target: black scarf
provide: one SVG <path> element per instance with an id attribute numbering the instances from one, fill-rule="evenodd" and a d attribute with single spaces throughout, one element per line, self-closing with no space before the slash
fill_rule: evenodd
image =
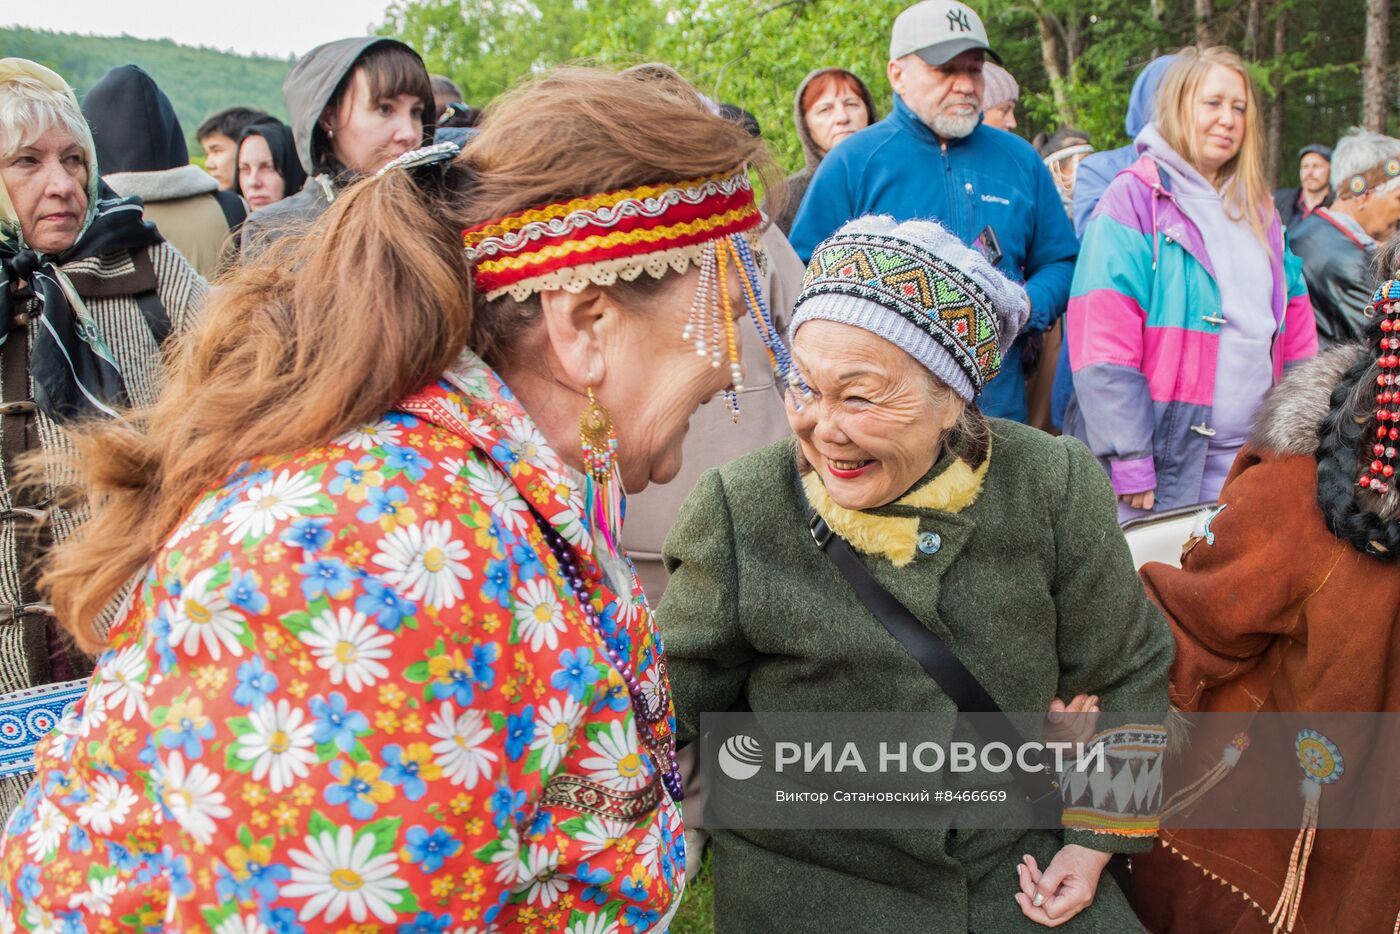
<path id="1" fill-rule="evenodd" d="M 124 250 L 143 250 L 164 240 L 154 226 L 145 222 L 140 198 L 119 199 L 104 182 L 93 221 L 73 245 L 58 255 L 40 254 L 8 237 L 0 236 L 0 345 L 7 339 L 25 340 L 25 327 L 15 320 L 24 299 L 34 295 L 40 302 L 40 326 L 36 329 L 29 357 L 36 405 L 54 421 L 64 423 L 87 417 L 113 417 L 115 408 L 130 403 L 120 371 L 112 352 L 92 321 L 78 316 L 64 290 L 60 265 Z M 15 283 L 22 280 L 28 283 L 23 293 L 17 293 Z"/>

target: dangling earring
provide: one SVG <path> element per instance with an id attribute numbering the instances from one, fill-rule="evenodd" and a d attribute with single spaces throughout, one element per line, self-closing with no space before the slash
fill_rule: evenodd
<path id="1" fill-rule="evenodd" d="M 618 539 L 622 521 L 622 502 L 623 496 L 616 454 L 618 445 L 610 413 L 595 397 L 593 389 L 590 385 L 587 390 L 588 403 L 580 419 L 580 439 L 583 456 L 586 485 L 585 494 L 585 506 L 587 521 L 592 527 L 595 538 L 600 539 L 611 555 L 621 554 Z"/>

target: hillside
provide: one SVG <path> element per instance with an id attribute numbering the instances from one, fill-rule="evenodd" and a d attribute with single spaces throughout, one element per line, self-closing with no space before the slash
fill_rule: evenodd
<path id="1" fill-rule="evenodd" d="M 247 57 L 208 48 L 179 45 L 169 40 L 144 40 L 128 36 L 102 37 L 17 28 L 0 28 L 0 57 L 18 56 L 40 62 L 64 76 L 81 97 L 112 66 L 135 63 L 152 76 L 172 101 L 185 133 L 192 158 L 203 155 L 192 135 L 197 126 L 208 114 L 236 103 L 260 108 L 285 120 L 286 114 L 280 88 L 291 62 L 272 58 Z"/>

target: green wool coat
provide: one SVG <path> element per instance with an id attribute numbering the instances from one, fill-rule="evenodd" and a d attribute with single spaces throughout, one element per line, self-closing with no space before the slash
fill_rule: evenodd
<path id="1" fill-rule="evenodd" d="M 893 505 L 870 513 L 918 518 L 918 530 L 941 535 L 942 548 L 897 567 L 885 556 L 861 555 L 878 580 L 952 647 L 1005 711 L 1045 711 L 1053 698 L 1096 692 L 1105 711 L 1165 713 L 1173 642 L 1168 626 L 1143 592 L 1121 531 L 1108 479 L 1087 448 L 1074 439 L 1053 437 L 1015 423 L 993 419 L 991 456 L 976 499 L 956 511 Z M 808 500 L 798 484 L 795 443 L 788 439 L 702 475 L 665 544 L 665 558 L 672 577 L 659 611 L 682 742 L 696 738 L 700 713 L 725 711 L 745 702 L 755 711 L 953 711 L 953 702 L 865 608 L 808 533 Z M 715 929 L 722 932 L 871 931 L 929 934 L 1044 930 L 1022 916 L 1015 902 L 1017 860 L 1032 852 L 1043 869 L 1064 841 L 1112 852 L 1145 851 L 1152 839 L 1103 833 L 1000 830 L 749 830 L 714 832 Z M 1121 892 L 1105 872 L 1094 903 L 1060 930 L 1120 933 L 1139 929 Z M 967 465 L 944 456 L 916 490 L 955 467 L 968 474 Z"/>

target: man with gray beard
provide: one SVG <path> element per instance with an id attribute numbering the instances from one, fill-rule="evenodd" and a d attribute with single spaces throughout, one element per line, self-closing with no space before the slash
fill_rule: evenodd
<path id="1" fill-rule="evenodd" d="M 887 74 L 894 91 L 894 110 L 886 119 L 842 141 L 820 164 L 797 213 L 790 239 L 801 259 L 808 260 L 818 243 L 846 222 L 868 214 L 892 215 L 896 221 L 934 218 L 968 244 L 982 250 L 1004 274 L 1023 284 L 1031 302 L 1031 316 L 1021 336 L 1006 354 L 1000 374 L 988 383 L 978 403 L 985 414 L 1026 421 L 1022 352 L 1026 336 L 1048 329 L 1064 313 L 1078 244 L 1051 177 L 1033 147 L 1026 140 L 982 124 L 983 64 L 989 56 L 997 61 L 978 14 L 957 0 L 924 0 L 901 12 L 894 22 Z"/>

